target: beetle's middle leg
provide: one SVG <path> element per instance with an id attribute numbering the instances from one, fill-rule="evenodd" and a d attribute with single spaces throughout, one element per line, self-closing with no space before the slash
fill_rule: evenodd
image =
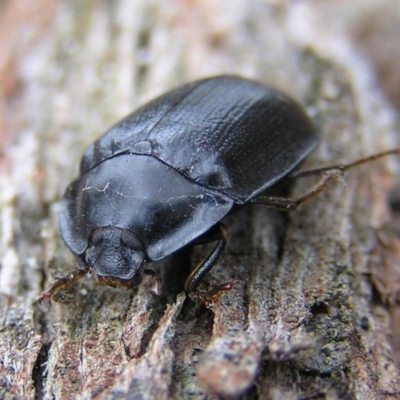
<path id="1" fill-rule="evenodd" d="M 199 284 L 205 275 L 210 271 L 217 261 L 224 249 L 226 244 L 227 230 L 223 224 L 218 224 L 217 227 L 219 231 L 215 240 L 219 240 L 218 241 L 215 247 L 205 260 L 200 263 L 192 272 L 187 279 L 185 283 L 185 293 L 193 292 Z"/>

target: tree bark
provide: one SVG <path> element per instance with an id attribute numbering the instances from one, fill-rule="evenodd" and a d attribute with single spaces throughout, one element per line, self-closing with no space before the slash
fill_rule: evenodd
<path id="1" fill-rule="evenodd" d="M 311 1 L 294 3 L 221 0 L 210 2 L 143 0 L 131 1 L 7 0 L 0 7 L 1 44 L 0 49 L 0 125 L 3 148 L 1 161 L 0 378 L 0 397 L 8 399 L 122 399 L 242 398 L 247 399 L 377 399 L 400 398 L 400 381 L 394 351 L 400 346 L 398 325 L 400 240 L 397 208 L 388 207 L 399 160 L 387 159 L 349 171 L 343 181 L 333 183 L 325 192 L 289 215 L 257 206 L 227 218 L 229 236 L 227 249 L 204 283 L 205 289 L 236 279 L 233 289 L 204 304 L 198 299 L 187 299 L 181 291 L 190 267 L 207 255 L 210 248 L 203 245 L 177 254 L 155 266 L 162 276 L 164 295 L 155 298 L 142 287 L 131 291 L 101 286 L 91 277 L 84 278 L 54 306 L 36 303 L 40 292 L 57 278 L 77 268 L 72 256 L 60 238 L 57 221 L 61 196 L 69 182 L 78 175 L 79 161 L 85 147 L 113 124 L 146 101 L 182 83 L 201 77 L 228 73 L 251 77 L 289 93 L 307 108 L 321 134 L 321 144 L 301 167 L 308 168 L 344 163 L 400 144 L 393 127 L 396 115 L 381 90 L 370 64 L 358 54 L 352 43 L 352 30 L 337 26 L 343 14 L 361 16 L 366 12 L 361 1 L 354 1 L 351 8 L 317 6 Z M 300 178 L 294 184 L 289 195 L 297 196 L 316 182 L 311 178 Z M 368 4 L 391 16 L 391 3 L 374 0 Z"/>

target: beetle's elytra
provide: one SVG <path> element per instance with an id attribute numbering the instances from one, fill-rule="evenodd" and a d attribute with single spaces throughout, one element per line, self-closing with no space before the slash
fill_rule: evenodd
<path id="1" fill-rule="evenodd" d="M 318 137 L 305 111 L 294 101 L 281 93 L 254 81 L 232 76 L 219 76 L 190 83 L 169 92 L 148 103 L 122 120 L 103 135 L 86 150 L 81 163 L 81 174 L 67 189 L 63 198 L 60 216 L 60 228 L 62 237 L 77 259 L 80 268 L 60 280 L 42 294 L 41 299 L 50 299 L 61 289 L 69 286 L 88 272 L 94 272 L 100 280 L 112 286 L 121 285 L 131 287 L 141 282 L 143 272 L 157 278 L 152 271 L 144 268 L 145 264 L 165 258 L 189 243 L 218 238 L 217 245 L 208 258 L 192 272 L 186 283 L 185 289 L 191 292 L 215 263 L 224 248 L 226 231 L 219 222 L 234 209 L 249 203 L 259 203 L 280 208 L 291 208 L 292 200 L 270 198 L 258 200 L 261 192 L 288 174 L 317 145 Z"/>

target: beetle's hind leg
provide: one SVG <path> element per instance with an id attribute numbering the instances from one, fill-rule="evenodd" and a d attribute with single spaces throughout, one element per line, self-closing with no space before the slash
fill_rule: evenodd
<path id="1" fill-rule="evenodd" d="M 185 283 L 185 292 L 188 293 L 193 292 L 197 287 L 203 278 L 212 268 L 215 264 L 225 248 L 227 235 L 227 230 L 223 224 L 218 224 L 219 232 L 215 239 L 218 241 L 215 247 L 205 260 L 200 263 L 192 272 L 187 279 Z"/>
<path id="2" fill-rule="evenodd" d="M 313 198 L 326 189 L 333 180 L 336 180 L 342 177 L 345 170 L 339 166 L 340 167 L 332 167 L 329 169 L 307 171 L 303 171 L 307 173 L 299 176 L 306 176 L 314 174 L 319 174 L 323 173 L 324 175 L 319 181 L 306 192 L 296 198 L 271 196 L 260 197 L 251 199 L 249 203 L 261 205 L 282 211 L 289 211 L 297 209 L 301 204 L 305 203 Z"/>
<path id="3" fill-rule="evenodd" d="M 285 179 L 295 179 L 308 176 L 319 175 L 323 175 L 319 182 L 310 188 L 310 190 L 295 198 L 276 197 L 274 196 L 254 198 L 249 201 L 249 203 L 258 204 L 283 211 L 289 211 L 297 209 L 302 204 L 310 200 L 326 189 L 332 181 L 341 178 L 347 170 L 379 159 L 391 155 L 400 155 L 400 148 L 397 148 L 380 153 L 375 154 L 371 156 L 359 159 L 353 162 L 347 164 L 330 166 L 316 169 L 294 172 Z"/>

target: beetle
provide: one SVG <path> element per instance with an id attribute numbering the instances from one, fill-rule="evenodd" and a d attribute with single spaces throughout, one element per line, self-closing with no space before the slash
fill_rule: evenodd
<path id="1" fill-rule="evenodd" d="M 145 275 L 150 277 L 150 290 L 157 294 L 160 290 L 156 274 L 144 265 L 165 258 L 187 245 L 215 240 L 217 244 L 206 259 L 196 267 L 187 279 L 185 285 L 186 292 L 193 291 L 207 272 L 212 268 L 225 247 L 227 231 L 220 221 L 226 216 L 248 204 L 259 204 L 288 211 L 322 191 L 329 181 L 349 167 L 381 155 L 371 157 L 346 166 L 325 168 L 296 174 L 298 176 L 329 171 L 318 184 L 298 199 L 258 196 L 266 189 L 287 176 L 318 145 L 319 137 L 304 109 L 288 96 L 258 82 L 235 76 L 218 76 L 192 82 L 169 92 L 144 105 L 118 123 L 87 148 L 81 161 L 80 176 L 67 188 L 62 200 L 59 220 L 61 235 L 75 257 L 80 268 L 59 280 L 41 295 L 40 300 L 51 300 L 58 291 L 68 287 L 89 272 L 93 272 L 100 281 L 111 286 L 123 286 L 130 288 L 139 284 Z"/>

